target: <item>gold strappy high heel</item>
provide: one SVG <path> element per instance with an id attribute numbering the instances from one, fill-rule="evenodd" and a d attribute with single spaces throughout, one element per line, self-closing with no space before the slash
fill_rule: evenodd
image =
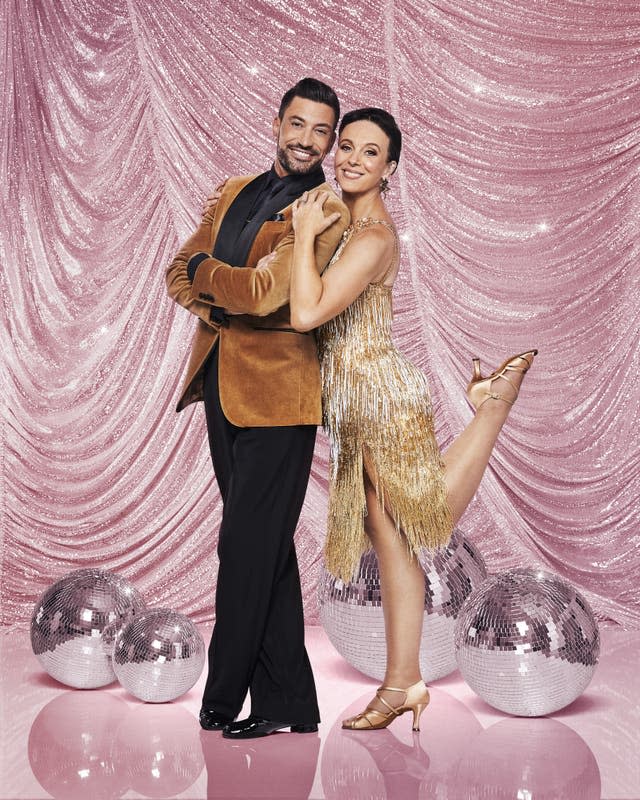
<path id="1" fill-rule="evenodd" d="M 474 370 L 472 379 L 467 388 L 467 398 L 470 405 L 477 411 L 483 403 L 490 399 L 502 400 L 510 405 L 514 404 L 520 390 L 507 375 L 508 371 L 525 374 L 532 365 L 534 356 L 539 352 L 536 348 L 508 358 L 500 367 L 487 377 L 483 378 L 480 368 L 480 358 L 472 358 Z M 508 382 L 514 389 L 515 396 L 511 399 L 492 390 L 492 383 L 500 378 Z"/>
<path id="2" fill-rule="evenodd" d="M 420 731 L 419 722 L 421 714 L 429 703 L 430 697 L 423 680 L 421 680 L 405 689 L 400 689 L 387 686 L 380 686 L 376 692 L 377 699 L 389 710 L 385 712 L 368 706 L 363 712 L 342 722 L 342 728 L 354 730 L 374 730 L 386 728 L 393 720 L 407 711 L 413 711 L 413 731 Z M 398 692 L 405 696 L 400 706 L 395 707 L 388 703 L 381 693 L 385 691 Z"/>

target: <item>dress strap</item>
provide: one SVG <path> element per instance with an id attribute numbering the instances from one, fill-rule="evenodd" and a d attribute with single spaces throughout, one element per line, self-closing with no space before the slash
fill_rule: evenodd
<path id="1" fill-rule="evenodd" d="M 382 277 L 377 281 L 370 284 L 376 286 L 382 286 L 396 264 L 397 259 L 399 252 L 398 235 L 394 225 L 385 220 L 366 217 L 355 221 L 351 224 L 354 229 L 362 229 L 377 224 L 382 225 L 392 232 L 394 236 L 394 253 L 389 265 Z"/>
<path id="2" fill-rule="evenodd" d="M 394 225 L 386 220 L 368 217 L 365 217 L 354 221 L 351 223 L 354 228 L 364 228 L 376 224 L 382 225 L 390 230 L 395 234 L 396 230 Z"/>

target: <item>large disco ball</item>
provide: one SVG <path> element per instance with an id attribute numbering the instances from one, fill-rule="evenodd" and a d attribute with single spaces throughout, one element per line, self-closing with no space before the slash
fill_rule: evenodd
<path id="1" fill-rule="evenodd" d="M 569 584 L 559 577 L 535 568 L 513 570 L 491 577 L 469 597 L 457 621 L 455 637 L 456 659 L 463 676 L 471 688 L 492 707 L 517 716 L 539 716 L 551 713 L 565 707 L 582 693 L 593 676 L 599 655 L 599 630 L 593 614 L 585 599 Z"/>
<path id="2" fill-rule="evenodd" d="M 464 602 L 474 588 L 486 578 L 487 573 L 483 557 L 459 529 L 455 529 L 447 546 L 432 552 L 423 550 L 420 561 L 425 573 L 425 609 L 420 656 L 421 673 L 425 681 L 437 680 L 455 670 L 454 635 L 455 621 Z M 357 576 L 351 583 L 345 583 L 323 570 L 319 587 L 320 619 L 333 645 L 350 664 L 368 676 L 381 680 L 384 676 L 386 663 L 386 650 L 384 620 L 381 599 L 378 563 L 374 550 L 362 555 Z"/>
<path id="3" fill-rule="evenodd" d="M 134 615 L 146 609 L 141 596 L 131 583 L 121 576 L 101 569 L 81 569 L 68 574 L 45 591 L 35 606 L 31 621 L 31 644 L 34 653 L 47 673 L 60 682 L 76 688 L 93 688 L 107 685 L 115 680 L 110 653 L 104 648 L 103 633 L 108 627 L 119 627 Z"/>
<path id="4" fill-rule="evenodd" d="M 118 680 L 132 694 L 142 700 L 150 702 L 166 702 L 181 696 L 195 684 L 201 674 L 205 658 L 205 645 L 202 637 L 196 627 L 186 616 L 166 608 L 150 609 L 122 627 L 115 637 L 113 656 L 113 666 Z"/>

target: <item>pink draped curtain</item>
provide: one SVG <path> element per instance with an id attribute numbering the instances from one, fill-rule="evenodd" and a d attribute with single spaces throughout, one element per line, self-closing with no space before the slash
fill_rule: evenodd
<path id="1" fill-rule="evenodd" d="M 25 623 L 41 590 L 75 567 L 100 566 L 129 576 L 151 604 L 171 606 L 201 620 L 211 617 L 217 562 L 215 549 L 221 506 L 208 455 L 202 407 L 173 413 L 195 320 L 166 297 L 163 270 L 198 219 L 201 200 L 224 175 L 262 171 L 274 156 L 270 125 L 282 92 L 301 77 L 312 74 L 335 86 L 345 110 L 370 103 L 392 110 L 406 141 L 389 200 L 403 240 L 403 267 L 395 292 L 397 342 L 429 375 L 444 447 L 472 417 L 463 397 L 474 354 L 489 368 L 519 350 L 537 345 L 541 352 L 503 433 L 483 484 L 460 526 L 482 551 L 491 571 L 536 564 L 559 573 L 584 591 L 600 618 L 636 626 L 640 618 L 639 458 L 638 447 L 640 160 L 640 6 L 634 1 L 416 0 L 304 0 L 237 3 L 195 0 L 10 0 L 0 5 L 2 262 L 2 621 Z M 328 444 L 320 435 L 297 543 L 308 622 L 317 620 L 315 593 L 325 528 Z"/>

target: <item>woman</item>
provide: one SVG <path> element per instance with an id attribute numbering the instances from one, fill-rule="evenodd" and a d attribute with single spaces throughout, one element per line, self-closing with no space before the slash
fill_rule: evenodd
<path id="1" fill-rule="evenodd" d="M 401 134 L 393 117 L 382 109 L 366 108 L 346 113 L 340 125 L 334 172 L 352 221 L 324 274 L 318 275 L 314 253 L 315 238 L 336 220 L 336 215 L 325 216 L 323 206 L 327 193 L 307 192 L 293 206 L 294 243 L 290 301 L 292 326 L 301 331 L 316 329 L 322 373 L 324 423 L 331 442 L 331 465 L 326 564 L 333 575 L 350 581 L 364 551 L 373 545 L 378 557 L 388 656 L 384 682 L 364 712 L 342 722 L 344 728 L 367 730 L 384 728 L 399 715 L 412 710 L 414 730 L 419 730 L 419 718 L 429 701 L 429 693 L 420 675 L 419 656 L 424 610 L 425 578 L 416 556 L 421 547 L 432 548 L 447 544 L 453 527 L 476 492 L 498 435 L 538 350 L 532 350 L 513 356 L 487 378 L 481 376 L 479 359 L 473 359 L 474 373 L 466 392 L 468 400 L 477 414 L 442 456 L 436 443 L 428 387 L 424 375 L 396 350 L 391 340 L 391 290 L 400 264 L 397 235 L 382 197 L 397 166 L 401 148 Z M 268 268 L 270 255 L 259 261 L 258 268 Z M 219 187 L 204 207 L 216 204 Z"/>
<path id="2" fill-rule="evenodd" d="M 499 432 L 517 396 L 520 384 L 537 351 L 531 350 L 512 357 L 487 378 L 481 377 L 479 359 L 473 359 L 474 371 L 466 396 L 476 412 L 474 419 L 441 457 L 436 441 L 428 389 L 424 376 L 393 347 L 391 336 L 391 291 L 399 266 L 397 235 L 382 197 L 399 160 L 402 136 L 392 116 L 379 108 L 365 108 L 345 114 L 340 125 L 334 172 L 352 221 L 323 276 L 318 276 L 314 255 L 314 240 L 336 217 L 323 215 L 326 193 L 305 193 L 293 207 L 295 236 L 290 304 L 292 325 L 303 332 L 316 328 L 322 369 L 324 421 L 332 445 L 332 457 L 326 564 L 331 573 L 348 581 L 357 568 L 362 553 L 372 544 L 378 556 L 387 646 L 387 666 L 383 685 L 363 713 L 342 722 L 345 729 L 382 729 L 403 712 L 413 711 L 413 730 L 419 730 L 419 718 L 430 698 L 419 671 L 419 652 L 424 610 L 425 577 L 416 557 L 419 548 L 446 545 L 452 529 L 476 491 Z"/>

